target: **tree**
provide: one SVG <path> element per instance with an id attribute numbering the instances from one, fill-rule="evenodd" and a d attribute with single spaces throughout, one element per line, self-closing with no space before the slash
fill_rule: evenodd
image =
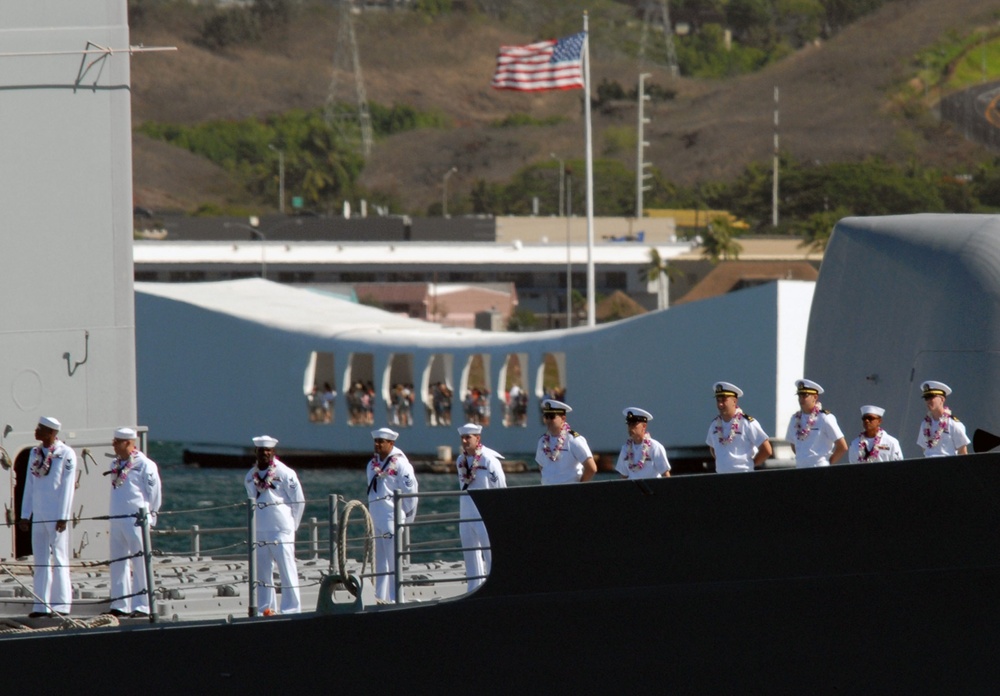
<path id="1" fill-rule="evenodd" d="M 516 308 L 509 318 L 507 326 L 508 331 L 518 332 L 533 331 L 538 328 L 538 319 L 535 313 L 527 309 L 521 308 Z"/>
<path id="2" fill-rule="evenodd" d="M 824 252 L 828 243 L 834 227 L 837 221 L 851 214 L 846 208 L 839 207 L 834 210 L 815 213 L 808 218 L 803 228 L 803 241 L 799 246 L 808 247 L 808 251 Z"/>
<path id="3" fill-rule="evenodd" d="M 676 280 L 681 277 L 681 273 L 676 267 L 669 265 L 667 259 L 663 258 L 655 247 L 650 247 L 650 262 L 647 268 L 639 270 L 640 277 L 649 282 L 657 282 L 657 309 L 666 309 L 669 305 L 669 281 Z"/>
<path id="4" fill-rule="evenodd" d="M 736 240 L 736 229 L 727 217 L 721 216 L 715 216 L 710 221 L 706 229 L 704 240 L 702 245 L 704 249 L 704 255 L 710 258 L 714 264 L 722 260 L 738 259 L 739 253 L 743 250 L 741 245 Z"/>

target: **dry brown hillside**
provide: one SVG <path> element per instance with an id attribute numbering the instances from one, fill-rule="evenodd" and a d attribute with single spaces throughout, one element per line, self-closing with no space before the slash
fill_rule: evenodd
<path id="1" fill-rule="evenodd" d="M 678 98 L 649 108 L 649 160 L 671 180 L 684 184 L 731 178 L 752 161 L 768 162 L 772 147 L 773 89 L 781 88 L 781 148 L 798 159 L 828 161 L 851 160 L 873 155 L 935 163 L 972 162 L 990 155 L 936 124 L 916 133 L 886 106 L 890 89 L 912 76 L 912 56 L 950 31 L 962 32 L 995 21 L 999 0 L 896 0 L 822 45 L 808 48 L 761 73 L 727 81 L 672 80 L 655 68 L 653 82 L 677 89 Z M 477 179 L 504 180 L 528 163 L 549 158 L 551 151 L 567 158 L 584 156 L 579 91 L 530 95 L 493 91 L 489 86 L 496 49 L 501 44 L 537 39 L 461 16 L 424 24 L 407 15 L 379 14 L 358 18 L 357 32 L 368 97 L 383 104 L 403 103 L 447 113 L 457 125 L 454 129 L 403 134 L 378 143 L 363 176 L 363 185 L 392 192 L 412 212 L 440 199 L 441 175 L 454 165 L 459 171 L 448 184 L 453 192 L 467 191 Z M 310 108 L 322 105 L 327 99 L 337 35 L 335 16 L 311 11 L 298 17 L 286 33 L 263 48 L 247 48 L 218 56 L 191 43 L 197 29 L 193 21 L 143 22 L 133 28 L 132 43 L 178 46 L 178 53 L 138 55 L 132 62 L 134 120 L 193 122 L 211 119 L 263 116 L 294 107 Z M 216 166 L 139 136 L 135 141 L 135 198 L 140 205 L 192 209 L 201 203 L 250 203 Z M 636 81 L 636 62 L 607 50 L 593 51 L 593 84 L 606 77 L 631 86 Z M 561 114 L 569 120 L 560 126 L 497 129 L 487 124 L 517 111 L 537 116 Z M 595 153 L 605 152 L 602 135 L 608 126 L 634 126 L 635 110 L 627 105 L 610 114 L 594 113 Z M 346 75 L 339 80 L 346 90 L 353 84 Z M 617 155 L 632 164 L 633 152 Z"/>

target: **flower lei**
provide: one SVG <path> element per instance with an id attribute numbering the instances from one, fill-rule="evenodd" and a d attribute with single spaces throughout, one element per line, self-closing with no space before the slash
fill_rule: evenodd
<path id="1" fill-rule="evenodd" d="M 720 415 L 715 418 L 716 423 L 713 429 L 713 433 L 718 437 L 718 443 L 725 445 L 729 445 L 740 432 L 740 421 L 743 417 L 743 412 L 741 408 L 737 407 L 734 415 L 730 422 L 731 423 L 729 435 L 725 438 L 722 437 L 723 427 L 723 420 Z"/>
<path id="2" fill-rule="evenodd" d="M 54 441 L 47 455 L 43 457 L 43 449 L 41 445 L 36 446 L 34 449 L 35 458 L 31 468 L 32 475 L 39 477 L 47 475 L 50 470 L 52 461 L 55 455 L 58 441 Z"/>
<path id="3" fill-rule="evenodd" d="M 644 464 L 649 458 L 649 453 L 652 446 L 652 441 L 648 434 L 643 437 L 640 449 L 640 455 L 637 461 L 633 461 L 633 449 L 634 441 L 630 437 L 626 444 L 626 454 L 627 468 L 631 471 L 638 471 L 644 469 Z"/>
<path id="4" fill-rule="evenodd" d="M 802 411 L 797 412 L 796 415 L 799 424 L 796 429 L 796 435 L 798 440 L 802 441 L 808 438 L 813 426 L 814 426 L 820 412 L 820 406 L 818 402 L 810 412 L 804 427 L 801 424 Z"/>
<path id="5" fill-rule="evenodd" d="M 551 436 L 547 431 L 542 438 L 542 446 L 543 452 L 548 459 L 554 462 L 558 460 L 560 456 L 559 452 L 563 447 L 566 440 L 566 436 L 570 430 L 568 423 L 564 422 L 559 435 L 556 439 L 554 448 L 550 445 Z"/>
<path id="6" fill-rule="evenodd" d="M 859 435 L 859 443 L 858 447 L 859 453 L 859 462 L 866 462 L 877 459 L 877 452 L 884 430 L 880 427 L 877 432 L 870 449 L 867 446 L 867 438 L 863 430 Z"/>
<path id="7" fill-rule="evenodd" d="M 486 469 L 487 467 L 481 465 L 480 461 L 483 451 L 483 447 L 479 443 L 474 452 L 474 457 L 470 466 L 468 462 L 468 455 L 464 454 L 459 458 L 458 465 L 460 482 L 465 486 L 471 485 L 475 478 L 475 469 Z"/>
<path id="8" fill-rule="evenodd" d="M 117 457 L 112 463 L 112 467 L 111 471 L 114 476 L 112 480 L 112 485 L 114 489 L 120 488 L 124 484 L 129 472 L 135 466 L 136 454 L 134 450 L 125 461 Z"/>
<path id="9" fill-rule="evenodd" d="M 941 440 L 942 434 L 950 432 L 948 428 L 948 422 L 952 417 L 952 413 L 949 407 L 944 407 L 942 418 L 938 422 L 938 426 L 935 433 L 931 434 L 931 429 L 932 419 L 929 413 L 925 416 L 923 433 L 926 439 L 926 449 L 934 448 Z"/>
<path id="10" fill-rule="evenodd" d="M 277 481 L 276 472 L 276 467 L 272 462 L 267 469 L 262 472 L 258 469 L 254 471 L 253 477 L 255 486 L 259 494 L 264 492 L 269 489 L 275 489 L 274 481 Z"/>
<path id="11" fill-rule="evenodd" d="M 371 465 L 376 477 L 381 477 L 385 475 L 395 476 L 398 472 L 398 470 L 395 466 L 397 455 L 391 455 L 384 465 L 381 464 L 377 455 L 372 457 Z"/>

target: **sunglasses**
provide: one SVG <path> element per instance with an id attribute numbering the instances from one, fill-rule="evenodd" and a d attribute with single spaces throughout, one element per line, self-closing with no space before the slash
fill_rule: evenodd
<path id="1" fill-rule="evenodd" d="M 377 438 L 372 441 L 376 444 L 380 444 L 388 442 L 392 442 L 390 441 L 385 439 L 379 438 Z"/>
<path id="2" fill-rule="evenodd" d="M 881 419 L 877 416 L 871 415 L 866 415 L 862 417 L 863 422 L 864 421 L 873 421 Z"/>
<path id="3" fill-rule="evenodd" d="M 639 418 L 633 417 L 627 417 L 625 422 L 630 425 L 638 423 L 642 423 L 646 422 L 646 419 Z"/>
<path id="4" fill-rule="evenodd" d="M 555 417 L 560 416 L 563 414 L 550 413 L 547 413 L 543 414 L 543 419 L 547 420 L 551 420 L 557 418 Z"/>

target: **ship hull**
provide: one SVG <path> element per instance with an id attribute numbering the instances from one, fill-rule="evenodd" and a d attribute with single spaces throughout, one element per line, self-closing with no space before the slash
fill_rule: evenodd
<path id="1" fill-rule="evenodd" d="M 846 693 L 977 693 L 991 690 L 1000 676 L 999 537 L 994 498 L 1000 487 L 1000 455 L 986 455 L 732 476 L 702 476 L 476 492 L 475 499 L 490 530 L 495 562 L 488 581 L 471 596 L 429 604 L 374 608 L 360 612 L 76 631 L 0 640 L 15 680 L 28 684 L 93 679 L 108 671 L 117 654 L 145 654 L 152 668 L 151 692 L 183 689 L 228 692 L 250 688 L 368 688 L 391 685 L 420 693 L 537 691 L 550 688 L 587 690 L 668 689 L 684 692 Z M 51 674 L 44 668 L 53 654 L 74 655 Z"/>

